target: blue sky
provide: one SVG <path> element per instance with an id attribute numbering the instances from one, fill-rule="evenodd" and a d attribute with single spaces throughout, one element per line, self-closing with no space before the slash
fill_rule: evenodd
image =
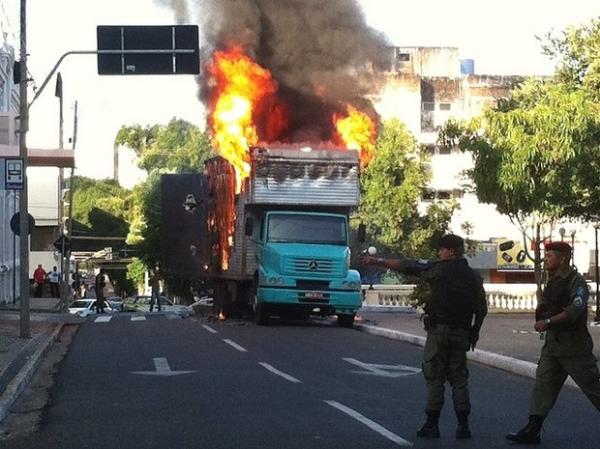
<path id="1" fill-rule="evenodd" d="M 541 53 L 535 36 L 544 34 L 552 29 L 560 30 L 571 24 L 581 23 L 600 15 L 600 2 L 585 0 L 556 1 L 552 0 L 505 0 L 501 2 L 485 0 L 443 0 L 415 1 L 393 0 L 363 0 L 362 4 L 370 24 L 386 33 L 394 44 L 416 46 L 459 46 L 462 56 L 475 59 L 477 73 L 500 74 L 550 74 L 553 66 Z M 69 56 L 60 68 L 64 81 L 66 136 L 71 135 L 74 100 L 79 102 L 79 128 L 76 158 L 79 174 L 100 178 L 112 176 L 112 141 L 121 124 L 139 123 L 144 124 L 164 123 L 175 115 L 202 126 L 204 121 L 203 108 L 197 97 L 195 81 L 189 76 L 167 77 L 98 77 L 95 56 Z M 62 54 L 69 50 L 95 50 L 96 25 L 125 24 L 169 24 L 174 22 L 170 11 L 160 8 L 151 0 L 28 0 L 28 47 L 30 71 L 38 87 Z M 31 108 L 29 145 L 38 148 L 52 148 L 58 145 L 58 100 L 53 96 L 54 84 L 53 80 Z M 18 33 L 18 0 L 3 2 L 15 33 Z"/>

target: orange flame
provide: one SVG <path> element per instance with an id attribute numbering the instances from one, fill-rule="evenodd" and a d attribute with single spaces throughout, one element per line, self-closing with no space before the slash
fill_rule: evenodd
<path id="1" fill-rule="evenodd" d="M 358 110 L 350 105 L 346 105 L 346 111 L 347 115 L 343 116 L 334 114 L 333 120 L 337 134 L 337 138 L 347 149 L 356 150 L 360 152 L 362 166 L 367 166 L 374 154 L 377 131 L 377 127 L 375 121 L 365 113 Z"/>
<path id="2" fill-rule="evenodd" d="M 234 166 L 237 177 L 236 192 L 240 192 L 243 180 L 249 175 L 250 170 L 248 150 L 250 146 L 256 145 L 260 138 L 256 125 L 259 120 L 259 115 L 263 115 L 269 122 L 265 131 L 269 136 L 276 135 L 286 126 L 284 108 L 275 98 L 278 87 L 270 72 L 257 64 L 238 47 L 227 51 L 217 51 L 208 67 L 208 71 L 211 76 L 210 89 L 210 110 L 209 121 L 217 152 Z"/>

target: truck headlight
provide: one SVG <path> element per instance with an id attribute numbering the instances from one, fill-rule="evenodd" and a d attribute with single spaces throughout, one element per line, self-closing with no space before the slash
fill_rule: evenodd
<path id="1" fill-rule="evenodd" d="M 280 277 L 270 276 L 272 277 L 267 277 L 267 283 L 271 285 L 283 285 L 284 280 L 282 279 L 284 278 Z"/>

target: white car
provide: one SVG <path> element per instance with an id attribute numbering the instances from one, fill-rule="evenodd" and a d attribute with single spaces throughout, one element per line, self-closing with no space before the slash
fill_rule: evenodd
<path id="1" fill-rule="evenodd" d="M 83 317 L 96 314 L 96 310 L 95 305 L 96 299 L 80 299 L 75 301 L 70 305 L 68 310 L 70 314 L 74 314 L 78 316 Z M 114 314 L 114 310 L 110 304 L 105 301 L 104 313 Z"/>

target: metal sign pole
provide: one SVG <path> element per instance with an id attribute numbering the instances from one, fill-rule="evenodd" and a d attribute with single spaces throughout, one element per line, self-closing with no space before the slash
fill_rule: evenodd
<path id="1" fill-rule="evenodd" d="M 23 188 L 19 196 L 20 262 L 20 338 L 31 338 L 30 325 L 30 314 L 29 269 L 29 236 L 27 171 L 28 163 L 28 158 L 26 142 L 26 135 L 28 127 L 27 75 L 26 21 L 26 0 L 21 0 L 20 5 L 20 123 L 19 146 L 19 153 L 23 163 L 23 175 L 24 183 Z"/>

